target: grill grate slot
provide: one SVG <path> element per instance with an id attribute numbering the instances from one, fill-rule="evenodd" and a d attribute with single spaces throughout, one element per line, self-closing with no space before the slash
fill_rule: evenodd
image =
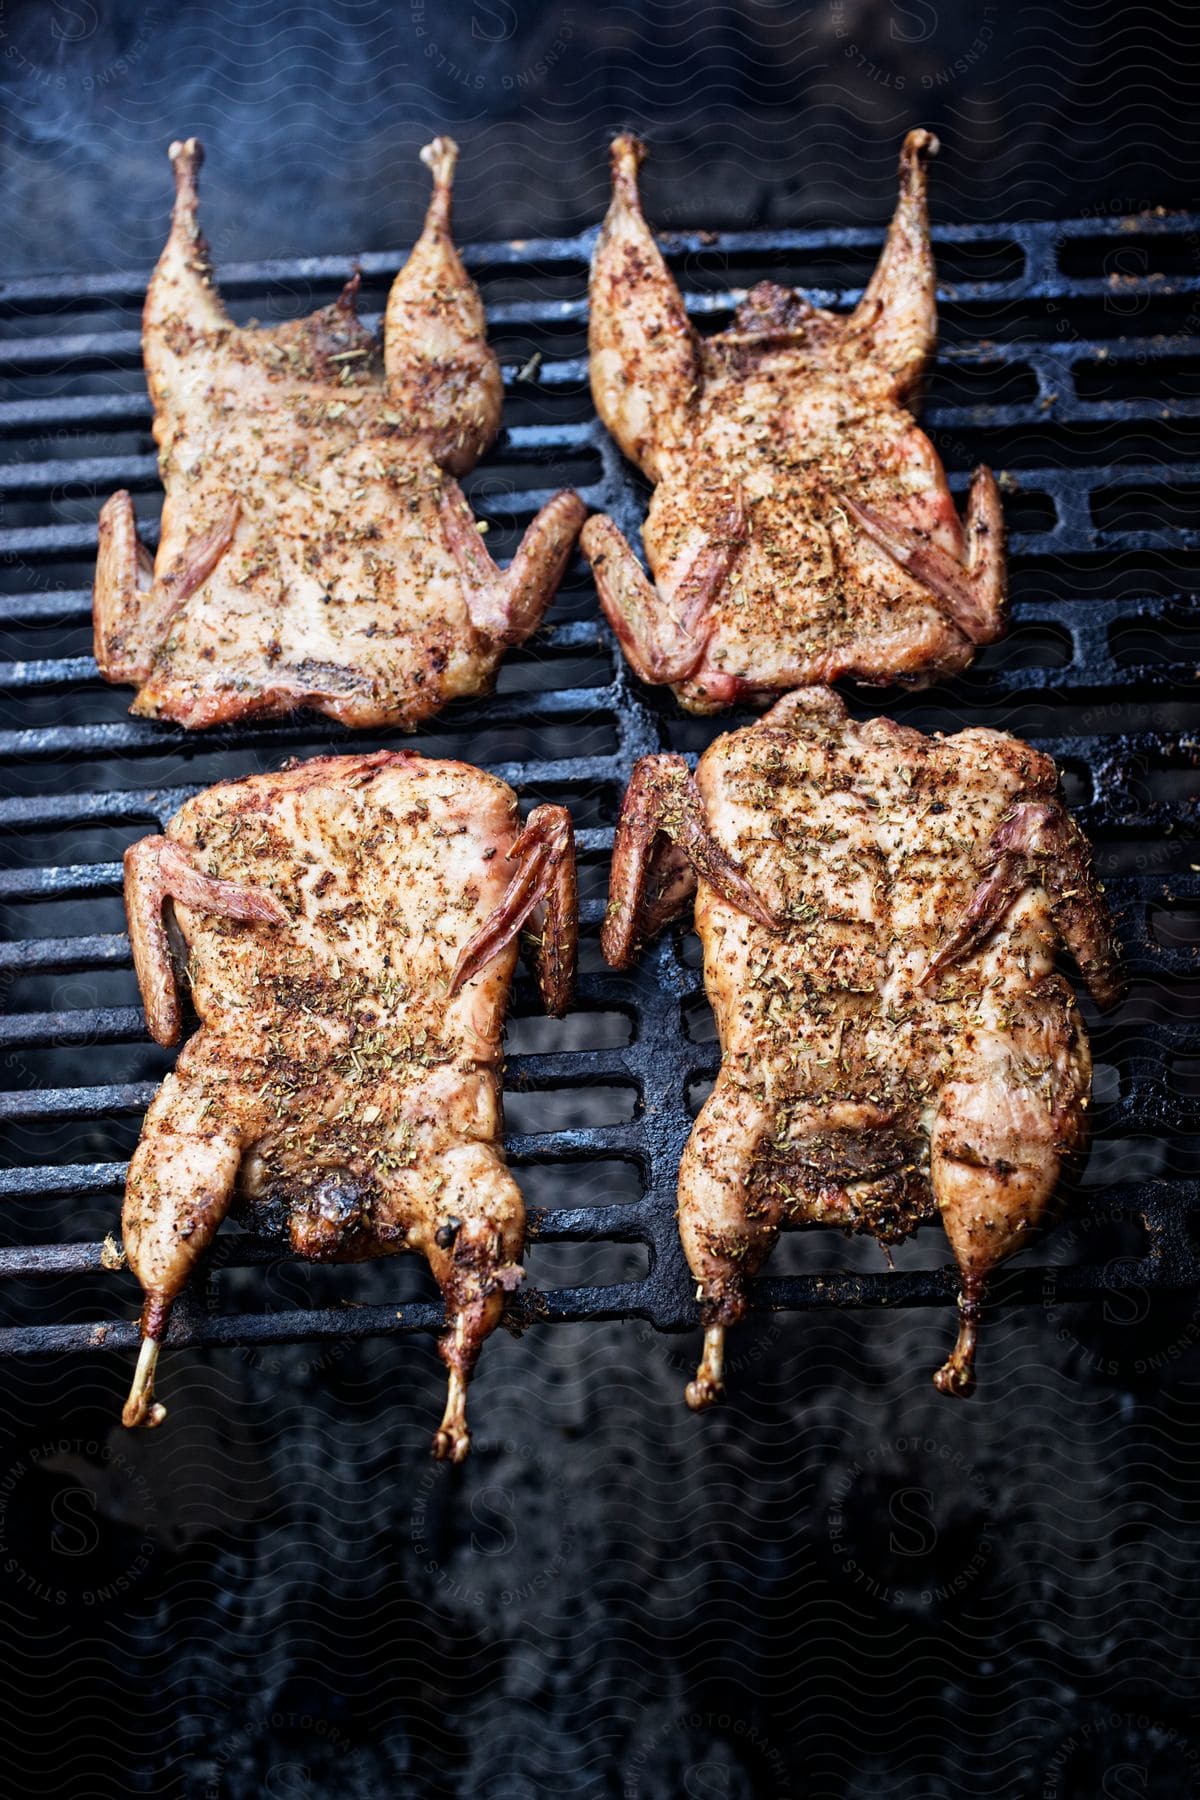
<path id="1" fill-rule="evenodd" d="M 1132 1285 L 1171 1289 L 1200 1283 L 1200 1175 L 1183 1137 L 1200 1123 L 1200 877 L 1194 869 L 1200 746 L 1189 701 L 1200 665 L 1200 525 L 1200 374 L 1198 217 L 1151 217 L 939 229 L 943 344 L 925 417 L 960 494 L 981 455 L 1004 471 L 1015 593 L 1012 634 L 951 685 L 881 704 L 926 728 L 955 729 L 971 719 L 1021 730 L 1057 758 L 1105 869 L 1135 988 L 1127 1008 L 1093 1029 L 1100 1143 L 1081 1201 L 1137 1225 L 1142 1251 L 1122 1261 L 1054 1268 L 1053 1241 L 996 1281 L 999 1299 L 1081 1298 Z M 11 281 L 0 287 L 0 749 L 9 773 L 0 813 L 0 1119 L 6 1142 L 0 1288 L 10 1299 L 0 1352 L 16 1356 L 134 1346 L 132 1278 L 106 1273 L 96 1219 L 117 1227 L 126 1156 L 166 1060 L 146 1038 L 139 1008 L 111 1000 L 132 977 L 119 911 L 120 846 L 166 821 L 198 786 L 331 744 L 363 750 L 388 741 L 307 718 L 221 730 L 198 738 L 126 716 L 128 694 L 100 683 L 90 652 L 90 579 L 99 502 L 128 485 L 153 545 L 160 498 L 136 328 L 143 273 L 81 279 Z M 483 762 L 534 801 L 564 799 L 579 819 L 586 892 L 580 1005 L 561 1037 L 538 1037 L 519 990 L 508 1074 L 511 1158 L 535 1199 L 572 1195 L 588 1204 L 531 1206 L 531 1238 L 581 1275 L 577 1283 L 515 1296 L 511 1323 L 635 1317 L 667 1330 L 693 1325 L 696 1311 L 674 1224 L 676 1168 L 696 1104 L 718 1065 L 692 938 L 662 941 L 629 976 L 604 970 L 595 945 L 615 807 L 636 757 L 674 744 L 694 756 L 725 722 L 682 720 L 667 699 L 633 684 L 598 615 L 585 568 L 575 565 L 537 642 L 509 660 L 496 697 L 454 705 L 406 743 Z M 468 485 L 498 547 L 566 480 L 636 539 L 642 492 L 591 412 L 584 353 L 589 235 L 467 249 L 504 363 L 507 430 Z M 380 1293 L 426 1291 L 391 1264 L 369 1270 L 369 1302 L 276 1310 L 223 1311 L 221 1271 L 260 1271 L 281 1260 L 278 1248 L 234 1227 L 220 1235 L 204 1276 L 177 1306 L 171 1343 L 248 1345 L 436 1329 L 441 1308 L 427 1297 L 375 1304 Z M 801 283 L 817 302 L 845 309 L 879 247 L 876 235 L 855 230 L 673 234 L 662 240 L 700 330 L 720 329 L 743 291 L 762 276 Z M 950 1304 L 958 1283 L 946 1267 L 765 1276 L 756 1302 L 770 1309 Z M 271 320 L 327 302 L 350 271 L 341 258 L 227 268 L 221 282 L 241 313 Z M 379 305 L 398 256 L 362 258 L 367 304 Z M 613 1246 L 608 1284 L 586 1280 L 591 1246 Z M 1144 275 L 1111 256 L 1132 242 Z M 624 1255 L 649 1271 L 625 1280 Z"/>

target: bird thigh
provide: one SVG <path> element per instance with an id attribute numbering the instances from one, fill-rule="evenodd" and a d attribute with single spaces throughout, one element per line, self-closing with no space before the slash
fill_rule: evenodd
<path id="1" fill-rule="evenodd" d="M 1072 1118 L 1049 1111 L 1039 1097 L 996 1072 L 975 1081 L 954 1081 L 943 1092 L 930 1140 L 930 1176 L 937 1208 L 960 1270 L 970 1285 L 979 1285 L 997 1264 L 1023 1246 L 1029 1231 L 1041 1222 L 1058 1181 L 1064 1152 L 1075 1147 L 1082 1131 Z"/>
<path id="2" fill-rule="evenodd" d="M 211 1242 L 228 1211 L 244 1147 L 255 1128 L 232 1083 L 211 1079 L 211 1072 L 188 1061 L 186 1053 L 175 1073 L 168 1075 L 145 1120 L 142 1137 L 130 1166 L 123 1213 L 123 1233 L 128 1262 L 146 1292 L 146 1328 L 150 1336 L 159 1337 L 172 1301 L 183 1288 L 196 1261 Z"/>
<path id="3" fill-rule="evenodd" d="M 682 1244 L 690 1267 L 700 1285 L 704 1322 L 734 1323 L 746 1309 L 745 1282 L 766 1260 L 778 1234 L 783 1208 L 778 1200 L 758 1190 L 751 1177 L 761 1141 L 773 1128 L 774 1114 L 750 1093 L 721 1077 L 698 1116 L 681 1162 L 679 1185 L 679 1221 Z"/>

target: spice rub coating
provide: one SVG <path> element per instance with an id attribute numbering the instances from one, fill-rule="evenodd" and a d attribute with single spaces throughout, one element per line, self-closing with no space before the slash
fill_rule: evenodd
<path id="1" fill-rule="evenodd" d="M 1113 928 L 1085 839 L 1063 805 L 1053 761 L 1017 739 L 987 728 L 931 737 L 883 718 L 857 724 L 831 690 L 810 687 L 785 697 L 756 725 L 721 737 L 702 756 L 694 781 L 681 758 L 647 758 L 637 768 L 618 828 L 604 952 L 623 967 L 642 936 L 693 904 L 723 1057 L 716 1085 L 698 1117 L 680 1167 L 679 1226 L 707 1329 L 706 1354 L 687 1398 L 700 1407 L 720 1393 L 724 1330 L 745 1312 L 748 1280 L 763 1264 L 784 1222 L 826 1224 L 895 1242 L 939 1215 L 962 1274 L 960 1342 L 935 1381 L 947 1393 L 969 1393 L 980 1303 L 986 1276 L 1045 1216 L 1065 1162 L 1085 1148 L 1092 1062 L 1072 988 L 1054 967 L 1065 942 L 1098 1006 L 1114 1004 L 1122 987 Z M 693 849 L 698 831 L 709 839 L 702 856 Z"/>
<path id="2" fill-rule="evenodd" d="M 152 1035 L 169 1044 L 181 1033 L 175 970 L 183 970 L 200 1023 L 149 1110 L 127 1180 L 124 1245 L 145 1292 L 143 1356 L 125 1414 L 126 1424 L 158 1423 L 152 1372 L 171 1306 L 238 1195 L 256 1229 L 281 1235 L 297 1255 L 319 1261 L 354 1261 L 411 1250 L 426 1257 L 448 1303 L 441 1349 L 452 1383 L 436 1451 L 457 1460 L 466 1453 L 465 1386 L 483 1340 L 499 1320 L 505 1291 L 518 1284 L 526 1214 L 502 1151 L 500 1044 L 520 929 L 529 924 L 544 1000 L 552 1012 L 565 1009 L 573 980 L 577 916 L 572 826 L 564 808 L 538 806 L 522 830 L 512 790 L 469 765 L 383 751 L 366 757 L 321 757 L 272 774 L 224 783 L 187 802 L 162 837 L 144 839 L 126 854 L 126 903 L 135 962 Z"/>
<path id="3" fill-rule="evenodd" d="M 490 558 L 458 481 L 494 439 L 500 419 L 502 377 L 487 341 L 483 307 L 450 236 L 450 197 L 457 146 L 441 137 L 421 153 L 435 179 L 424 230 L 388 298 L 382 344 L 357 320 L 357 275 L 332 306 L 273 328 L 237 326 L 224 308 L 197 221 L 197 177 L 203 155 L 196 140 L 171 145 L 177 192 L 170 235 L 147 291 L 142 340 L 165 496 L 157 558 L 140 545 L 131 496 L 117 492 L 102 509 L 94 595 L 95 654 L 103 676 L 139 688 L 132 711 L 197 728 L 309 706 L 351 726 L 413 725 L 455 697 L 488 691 L 504 649 L 534 632 L 555 590 L 586 510 L 575 494 L 560 492 L 534 518 L 507 571 Z"/>
<path id="4" fill-rule="evenodd" d="M 764 282 L 743 299 L 730 330 L 702 340 L 689 324 L 683 300 L 641 213 L 636 177 L 645 147 L 625 135 L 612 145 L 613 197 L 593 262 L 590 303 L 591 380 L 597 411 L 625 453 L 655 485 L 642 534 L 650 581 L 612 520 L 594 515 L 582 535 L 606 613 L 635 671 L 646 681 L 669 684 L 687 710 L 709 714 L 737 702 L 764 703 L 782 690 L 850 675 L 866 683 L 919 683 L 966 667 L 978 646 L 1001 636 L 1005 618 L 1004 525 L 996 483 L 987 469 L 977 470 L 961 521 L 935 449 L 913 420 L 919 389 L 936 343 L 936 282 L 926 207 L 926 161 L 938 148 L 931 132 L 910 131 L 900 158 L 900 199 L 879 264 L 854 311 L 845 317 L 814 307 L 797 292 Z"/>

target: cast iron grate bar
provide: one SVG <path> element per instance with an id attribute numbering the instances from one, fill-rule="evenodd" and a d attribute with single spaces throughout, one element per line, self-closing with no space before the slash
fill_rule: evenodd
<path id="1" fill-rule="evenodd" d="M 1200 745 L 1185 708 L 1200 665 L 1200 337 L 1195 334 L 1200 216 L 1153 216 L 938 229 L 945 336 L 927 417 L 960 493 L 986 444 L 1014 448 L 1005 481 L 1020 585 L 1010 638 L 954 684 L 896 703 L 945 728 L 1007 718 L 1065 766 L 1082 820 L 1118 870 L 1108 882 L 1135 987 L 1133 1009 L 1094 1030 L 1101 1137 L 1174 1141 L 1200 1122 L 1200 1008 L 1194 945 L 1200 935 L 1200 879 L 1194 850 Z M 158 485 L 135 319 L 146 273 L 0 283 L 0 743 L 11 790 L 0 802 L 0 992 L 0 1118 L 18 1154 L 0 1177 L 0 1203 L 33 1240 L 0 1248 L 0 1291 L 28 1298 L 30 1282 L 79 1281 L 88 1303 L 112 1317 L 0 1327 L 0 1355 L 131 1348 L 136 1338 L 129 1278 L 114 1279 L 101 1241 L 47 1242 L 35 1219 L 68 1202 L 117 1220 L 125 1153 L 75 1161 L 84 1127 L 128 1133 L 158 1085 L 119 920 L 120 844 L 164 822 L 208 780 L 309 749 L 369 742 L 308 717 L 196 737 L 125 715 L 122 696 L 99 681 L 86 639 L 97 504 L 117 485 L 134 490 L 148 543 L 156 542 Z M 622 1015 L 630 1040 L 510 1055 L 506 1087 L 524 1128 L 507 1137 L 512 1163 L 569 1192 L 572 1171 L 615 1159 L 636 1169 L 640 1196 L 603 1205 L 530 1208 L 533 1243 L 641 1246 L 650 1264 L 642 1278 L 524 1291 L 514 1299 L 511 1323 L 637 1317 L 665 1330 L 693 1325 L 696 1311 L 674 1224 L 676 1168 L 695 1107 L 717 1065 L 692 946 L 676 937 L 655 946 L 632 975 L 586 972 L 574 1021 Z M 505 667 L 515 683 L 492 699 L 454 705 L 412 742 L 435 753 L 473 754 L 531 799 L 552 794 L 590 809 L 578 835 L 585 871 L 597 875 L 582 915 L 587 936 L 598 926 L 613 810 L 636 757 L 670 745 L 693 755 L 703 738 L 629 675 L 593 605 L 588 617 L 559 617 Z M 503 535 L 565 479 L 636 538 L 642 493 L 589 409 L 583 339 L 590 232 L 572 239 L 469 246 L 464 257 L 484 286 L 506 285 L 487 313 L 503 361 L 509 425 L 470 485 L 477 510 Z M 1091 1189 L 1087 1206 L 1138 1225 L 1144 1248 L 1122 1262 L 1005 1272 L 996 1289 L 1006 1301 L 1197 1285 L 1200 1185 L 1180 1168 Z M 754 278 L 794 279 L 819 303 L 846 309 L 862 290 L 805 280 L 814 265 L 874 256 L 876 233 L 813 231 L 670 234 L 662 240 L 700 328 L 719 327 Z M 178 1306 L 171 1343 L 245 1345 L 435 1330 L 441 1311 L 433 1302 L 226 1313 L 192 1293 Z M 948 1267 L 761 1278 L 756 1302 L 766 1309 L 950 1304 L 957 1280 Z M 225 268 L 222 287 L 236 302 L 320 305 L 347 277 L 348 258 L 314 258 Z M 219 1273 L 283 1261 L 279 1247 L 232 1228 L 213 1247 L 206 1293 L 220 1293 Z M 46 1004 L 47 980 L 125 981 L 126 1001 Z M 562 1128 L 548 1110 L 602 1087 L 618 1097 L 612 1119 Z M 1149 273 L 1113 284 L 1105 248 L 1142 245 Z M 376 253 L 359 259 L 372 305 L 401 259 Z M 567 580 L 565 613 L 590 591 L 581 566 Z M 1105 581 L 1119 559 L 1137 566 L 1118 594 Z"/>

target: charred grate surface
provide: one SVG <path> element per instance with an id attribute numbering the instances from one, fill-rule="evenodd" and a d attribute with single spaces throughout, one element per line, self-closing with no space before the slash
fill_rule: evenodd
<path id="1" fill-rule="evenodd" d="M 924 416 L 960 490 L 984 456 L 1001 473 L 1012 534 L 1012 634 L 951 686 L 877 703 L 929 730 L 979 721 L 1019 730 L 1056 756 L 1107 875 L 1134 981 L 1130 1002 L 1092 1031 L 1097 1067 L 1096 1148 L 1080 1201 L 1083 1260 L 1056 1268 L 1053 1239 L 996 1283 L 997 1298 L 1084 1297 L 1123 1287 L 1178 1289 L 1200 1284 L 1198 1169 L 1187 1139 L 1200 1121 L 1200 883 L 1194 846 L 1200 754 L 1191 699 L 1200 663 L 1200 216 L 1158 216 L 938 230 L 943 345 Z M 0 1126 L 6 1137 L 0 1277 L 7 1300 L 0 1352 L 13 1355 L 134 1345 L 134 1284 L 106 1268 L 102 1233 L 117 1230 L 126 1155 L 167 1060 L 147 1042 L 120 914 L 120 851 L 203 785 L 330 744 L 361 750 L 391 740 L 304 718 L 196 736 L 126 716 L 129 693 L 100 683 L 89 650 L 90 578 L 99 502 L 129 486 L 152 545 L 160 496 L 140 359 L 138 317 L 145 274 L 0 284 L 0 751 L 8 770 L 0 812 Z M 595 948 L 616 807 L 635 758 L 669 746 L 696 754 L 723 723 L 691 720 L 628 678 L 577 562 L 542 635 L 507 663 L 495 698 L 454 706 L 408 742 L 431 754 L 462 754 L 502 774 L 528 802 L 560 798 L 575 812 L 583 869 L 585 960 L 576 1013 L 561 1026 L 534 1024 L 532 998 L 518 986 L 508 1065 L 509 1153 L 530 1198 L 534 1282 L 541 1245 L 554 1245 L 572 1284 L 531 1286 L 515 1299 L 511 1323 L 637 1317 L 665 1330 L 693 1325 L 696 1313 L 674 1223 L 677 1160 L 717 1058 L 692 937 L 660 942 L 632 976 L 604 971 Z M 586 381 L 586 279 L 592 236 L 469 248 L 506 376 L 506 431 L 466 485 L 500 553 L 550 491 L 567 481 L 636 540 L 644 494 L 593 416 Z M 413 1258 L 345 1272 L 333 1303 L 265 1309 L 257 1280 L 281 1262 L 277 1248 L 228 1227 L 171 1326 L 172 1344 L 256 1344 L 436 1329 L 441 1311 Z M 771 276 L 838 308 L 854 304 L 879 239 L 857 231 L 672 235 L 662 241 L 702 329 L 720 326 L 751 282 Z M 757 1302 L 768 1308 L 947 1304 L 957 1284 L 939 1233 L 929 1232 L 888 1272 L 836 1238 L 835 1267 L 759 1280 Z M 227 267 L 221 283 L 238 316 L 274 320 L 327 302 L 349 273 L 342 258 Z M 380 305 L 399 256 L 363 257 L 365 311 Z M 1115 1225 L 1123 1254 L 1102 1253 Z"/>

